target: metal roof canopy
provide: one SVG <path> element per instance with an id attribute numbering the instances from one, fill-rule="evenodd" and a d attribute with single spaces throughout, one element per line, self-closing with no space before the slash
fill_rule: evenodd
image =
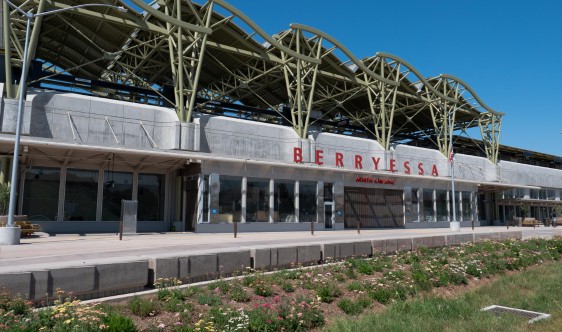
<path id="1" fill-rule="evenodd" d="M 493 162 L 497 162 L 502 113 L 496 112 L 486 105 L 466 83 L 450 74 L 425 79 L 409 62 L 384 52 L 360 61 L 340 42 L 322 31 L 300 24 L 291 24 L 288 29 L 272 36 L 267 34 L 247 16 L 225 1 L 211 0 L 200 3 L 182 0 L 160 1 L 151 6 L 140 0 L 130 0 L 133 4 L 143 9 L 144 13 L 137 13 L 132 6 L 126 14 L 110 8 L 80 9 L 37 19 L 34 24 L 30 46 L 32 58 L 46 61 L 43 70 L 55 73 L 68 72 L 78 77 L 152 89 L 174 106 L 181 121 L 192 121 L 194 111 L 205 108 L 206 102 L 196 103 L 196 98 L 247 105 L 275 112 L 294 128 L 299 137 L 306 138 L 314 127 L 326 132 L 356 134 L 374 138 L 387 150 L 393 142 L 429 137 L 443 155 L 448 156 L 450 150 L 449 131 L 461 131 L 473 127 L 480 127 L 486 156 Z M 16 11 L 12 11 L 2 17 L 8 41 L 5 53 L 8 58 L 6 73 L 11 73 L 11 67 L 20 66 L 25 23 Z M 43 11 L 80 4 L 82 0 L 14 0 L 25 10 Z M 98 88 L 91 86 L 89 92 L 96 95 L 135 102 L 148 102 L 140 93 L 123 95 L 108 87 Z M 6 89 L 8 98 L 15 98 L 15 89 L 8 83 Z M 266 121 L 274 116 L 249 114 Z M 107 0 L 103 3 L 122 5 L 118 0 Z M 351 125 L 343 129 L 334 124 L 345 123 Z M 337 58 L 336 54 L 343 54 L 344 59 Z M 448 122 L 451 115 L 453 126 Z M 365 128 L 356 132 L 354 128 Z"/>

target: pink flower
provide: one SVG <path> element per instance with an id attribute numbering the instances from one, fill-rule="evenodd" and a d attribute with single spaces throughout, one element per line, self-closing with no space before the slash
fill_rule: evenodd
<path id="1" fill-rule="evenodd" d="M 221 291 L 219 287 L 216 287 L 214 290 L 215 293 L 220 293 Z"/>

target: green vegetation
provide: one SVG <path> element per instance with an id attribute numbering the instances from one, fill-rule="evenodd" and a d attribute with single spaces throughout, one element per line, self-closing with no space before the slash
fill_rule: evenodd
<path id="1" fill-rule="evenodd" d="M 0 292 L 0 331 L 171 331 L 175 332 L 212 331 L 302 331 L 325 328 L 329 331 L 369 331 L 373 329 L 395 331 L 456 331 L 521 330 L 554 331 L 561 325 L 562 271 L 562 238 L 523 241 L 511 240 L 500 242 L 487 241 L 455 247 L 435 248 L 420 248 L 414 252 L 399 252 L 363 259 L 355 258 L 339 263 L 267 273 L 259 271 L 245 271 L 243 278 L 232 280 L 220 279 L 202 286 L 183 287 L 178 279 L 160 279 L 155 285 L 158 291 L 152 296 L 135 297 L 122 303 L 109 303 L 102 306 L 85 305 L 60 293 L 59 298 L 49 307 L 39 311 L 31 311 L 31 304 L 5 292 Z M 509 315 L 496 315 L 478 311 L 491 303 L 554 314 L 550 322 L 541 322 L 528 326 L 525 319 Z M 455 298 L 444 298 L 429 294 L 433 289 L 447 287 L 448 292 L 463 293 L 467 284 L 518 269 L 524 272 L 499 278 L 489 285 Z M 331 318 L 340 318 L 325 325 L 328 312 Z M 383 311 L 377 314 L 372 313 L 371 306 Z M 525 268 L 544 264 L 529 271 Z"/>
<path id="2" fill-rule="evenodd" d="M 324 330 L 329 331 L 370 331 L 375 325 L 377 330 L 384 331 L 542 331 L 559 331 L 562 324 L 562 262 L 557 262 L 509 276 L 504 276 L 487 285 L 454 298 L 450 299 L 438 296 L 425 296 L 409 301 L 392 303 L 385 311 L 378 314 L 369 314 L 358 320 L 354 318 L 342 318 Z M 480 309 L 493 304 L 547 313 L 553 315 L 550 319 L 529 324 L 525 318 L 509 314 L 498 315 L 480 311 Z M 356 314 L 358 306 L 353 307 L 351 303 L 340 303 L 340 307 L 350 314 Z"/>

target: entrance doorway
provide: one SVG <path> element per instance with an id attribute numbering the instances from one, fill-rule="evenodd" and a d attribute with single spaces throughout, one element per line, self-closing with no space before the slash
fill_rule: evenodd
<path id="1" fill-rule="evenodd" d="M 361 228 L 383 228 L 404 227 L 403 190 L 382 189 L 376 188 L 346 187 L 344 192 L 345 206 L 345 218 L 344 220 L 346 228 L 357 228 L 357 224 L 360 223 Z"/>
<path id="2" fill-rule="evenodd" d="M 333 219 L 333 202 L 329 202 L 324 204 L 324 221 L 325 229 L 332 229 Z"/>

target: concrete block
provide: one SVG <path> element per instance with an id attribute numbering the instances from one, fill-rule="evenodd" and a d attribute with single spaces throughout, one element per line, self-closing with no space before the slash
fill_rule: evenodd
<path id="1" fill-rule="evenodd" d="M 41 271 L 32 271 L 31 285 L 30 300 L 38 301 L 47 298 L 49 293 L 52 293 L 52 289 L 49 291 L 49 284 L 50 276 L 49 271 L 45 270 Z"/>
<path id="2" fill-rule="evenodd" d="M 397 250 L 400 251 L 411 251 L 412 249 L 412 239 L 410 238 L 406 238 L 408 239 L 397 239 Z"/>
<path id="3" fill-rule="evenodd" d="M 412 238 L 412 250 L 416 250 L 421 246 L 423 246 L 427 248 L 433 248 L 444 247 L 446 244 L 446 237 L 444 236 L 431 236 L 429 237 L 422 237 Z"/>
<path id="4" fill-rule="evenodd" d="M 474 242 L 479 242 L 487 240 L 500 240 L 501 234 L 501 233 L 496 232 L 494 233 L 488 233 L 474 234 Z"/>
<path id="5" fill-rule="evenodd" d="M 387 253 L 389 253 L 396 252 L 398 249 L 398 241 L 395 239 L 388 239 L 386 240 L 385 241 L 385 248 Z"/>
<path id="6" fill-rule="evenodd" d="M 474 241 L 474 239 L 473 234 L 457 234 L 453 235 L 447 235 L 447 246 L 451 246 L 458 245 L 465 243 L 470 243 Z"/>
<path id="7" fill-rule="evenodd" d="M 149 261 L 137 261 L 135 262 L 122 262 L 96 265 L 96 289 L 100 291 L 115 290 L 148 285 L 149 267 Z M 157 271 L 162 271 L 162 269 L 157 269 Z"/>
<path id="8" fill-rule="evenodd" d="M 240 275 L 247 267 L 251 267 L 251 255 L 249 250 L 244 251 L 228 252 L 220 252 L 217 254 L 218 266 L 218 270 L 219 274 L 223 277 L 228 276 L 235 274 Z"/>
<path id="9" fill-rule="evenodd" d="M 182 280 L 184 280 L 189 278 L 189 258 L 190 257 L 187 256 L 183 257 L 178 257 L 178 278 Z"/>
<path id="10" fill-rule="evenodd" d="M 362 257 L 371 256 L 372 254 L 372 242 L 370 241 L 363 241 L 359 242 L 355 242 L 354 245 L 354 256 L 357 257 Z"/>
<path id="11" fill-rule="evenodd" d="M 338 258 L 337 251 L 338 247 L 337 245 L 332 243 L 333 244 L 321 244 L 322 258 L 324 262 L 336 260 Z"/>
<path id="12" fill-rule="evenodd" d="M 286 247 L 284 248 L 277 248 L 277 266 L 281 267 L 293 265 L 297 263 L 298 262 L 297 249 L 296 247 Z"/>
<path id="13" fill-rule="evenodd" d="M 504 232 L 500 233 L 500 238 L 501 240 L 516 239 L 522 239 L 522 235 L 521 231 L 507 231 L 509 232 Z"/>
<path id="14" fill-rule="evenodd" d="M 193 280 L 206 280 L 215 278 L 218 274 L 218 260 L 216 254 L 203 254 L 199 255 L 193 255 L 189 256 L 188 263 L 188 269 L 189 277 Z"/>
<path id="15" fill-rule="evenodd" d="M 179 278 L 179 262 L 178 257 L 166 257 L 164 258 L 150 258 L 148 261 L 148 282 L 153 285 L 158 279 L 163 278 Z"/>
<path id="16" fill-rule="evenodd" d="M 95 291 L 95 276 L 96 272 L 94 266 L 82 266 L 80 267 L 75 267 L 51 269 L 49 272 L 49 287 L 48 285 L 49 296 L 55 296 L 57 289 L 60 289 L 67 293 L 78 295 L 85 293 Z"/>
<path id="17" fill-rule="evenodd" d="M 318 263 L 321 259 L 321 245 L 310 245 L 306 246 L 297 246 L 297 263 L 304 265 L 313 265 Z"/>
<path id="18" fill-rule="evenodd" d="M 371 240 L 372 251 L 373 249 L 373 254 L 382 253 L 386 251 L 385 245 L 385 241 L 383 240 L 373 240 L 372 242 Z"/>
<path id="19" fill-rule="evenodd" d="M 353 257 L 355 254 L 355 248 L 354 243 L 339 243 L 337 244 L 338 248 L 337 258 L 342 259 Z"/>
<path id="20" fill-rule="evenodd" d="M 253 262 L 251 268 L 258 270 L 271 270 L 275 266 L 277 266 L 277 250 L 275 249 L 271 250 L 270 248 L 260 248 L 258 249 L 251 249 L 250 254 Z"/>
<path id="21" fill-rule="evenodd" d="M 11 294 L 16 295 L 18 294 L 25 299 L 30 299 L 32 280 L 32 274 L 29 272 L 23 272 L 19 273 L 10 273 L 0 274 L 0 290 L 5 287 Z"/>

